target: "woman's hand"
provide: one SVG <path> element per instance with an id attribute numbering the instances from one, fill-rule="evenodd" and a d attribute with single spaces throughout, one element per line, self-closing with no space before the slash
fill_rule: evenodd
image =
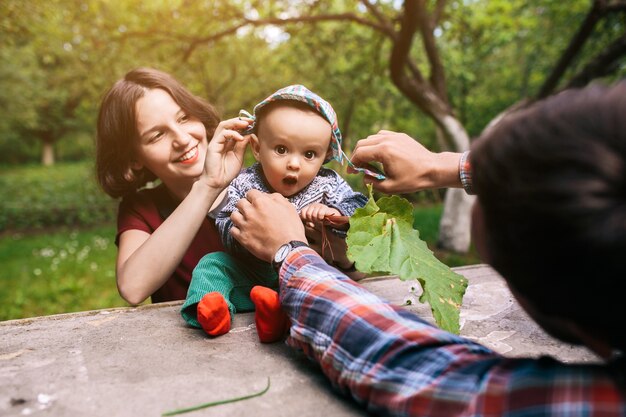
<path id="1" fill-rule="evenodd" d="M 278 193 L 268 194 L 256 190 L 252 190 L 247 193 L 246 197 L 239 200 L 236 206 L 238 210 L 230 214 L 233 225 L 230 231 L 231 235 L 255 256 L 269 263 L 280 246 L 293 240 L 307 242 L 303 224 L 294 206 L 286 199 Z"/>
<path id="2" fill-rule="evenodd" d="M 214 188 L 221 189 L 225 188 L 236 176 L 240 171 L 243 165 L 243 156 L 249 139 L 249 135 L 242 135 L 240 132 L 244 131 L 253 120 L 245 118 L 234 118 L 220 122 L 215 131 L 213 137 L 208 144 L 207 155 L 205 161 L 205 171 L 203 176 L 206 180 L 208 185 Z"/>
<path id="3" fill-rule="evenodd" d="M 459 163 L 461 155 L 449 152 L 435 153 L 428 150 L 416 140 L 405 134 L 382 130 L 376 134 L 358 141 L 350 160 L 357 166 L 366 166 L 371 162 L 377 162 L 382 164 L 386 179 L 378 180 L 365 175 L 364 183 L 371 183 L 376 190 L 386 193 L 408 193 L 430 188 L 461 187 L 459 175 Z M 348 172 L 356 173 L 349 166 Z"/>

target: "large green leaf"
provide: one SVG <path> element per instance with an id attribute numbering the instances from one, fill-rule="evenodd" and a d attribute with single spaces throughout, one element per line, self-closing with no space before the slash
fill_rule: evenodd
<path id="1" fill-rule="evenodd" d="M 459 334 L 459 311 L 468 281 L 437 259 L 433 253 L 419 237 L 419 231 L 413 229 L 413 207 L 408 201 L 397 196 L 383 197 L 375 201 L 370 187 L 370 197 L 366 206 L 357 210 L 350 220 L 350 227 L 347 238 L 348 250 L 348 257 L 355 262 L 358 270 L 365 273 L 387 273 L 399 276 L 400 280 L 418 280 L 423 290 L 419 300 L 430 304 L 432 312 L 437 324 L 444 330 Z"/>

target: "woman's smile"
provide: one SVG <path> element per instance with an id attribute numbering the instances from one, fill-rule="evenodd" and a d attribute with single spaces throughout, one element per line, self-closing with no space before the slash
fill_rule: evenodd
<path id="1" fill-rule="evenodd" d="M 198 149 L 198 145 L 196 145 L 185 153 L 179 158 L 176 161 L 184 164 L 191 164 L 195 162 L 198 158 L 199 154 Z"/>

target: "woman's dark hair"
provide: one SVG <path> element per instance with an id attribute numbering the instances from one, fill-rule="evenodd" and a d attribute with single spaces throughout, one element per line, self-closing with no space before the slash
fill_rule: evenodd
<path id="1" fill-rule="evenodd" d="M 98 117 L 96 143 L 96 168 L 97 180 L 105 192 L 115 198 L 134 192 L 148 182 L 155 179 L 154 174 L 145 168 L 138 170 L 130 169 L 134 156 L 134 147 L 139 138 L 136 120 L 136 103 L 150 89 L 161 89 L 169 93 L 173 99 L 186 113 L 198 119 L 204 124 L 209 140 L 212 136 L 220 120 L 218 113 L 208 102 L 192 94 L 169 74 L 150 68 L 139 68 L 130 71 L 107 91 L 102 101 Z"/>
<path id="2" fill-rule="evenodd" d="M 566 91 L 507 117 L 473 144 L 471 156 L 474 186 L 483 213 L 485 228 L 485 241 L 490 262 L 512 287 L 544 314 L 569 319 L 617 347 L 626 348 L 626 332 L 622 331 L 626 307 L 621 289 L 626 267 L 626 80 L 611 87 L 592 86 L 579 90 Z"/>

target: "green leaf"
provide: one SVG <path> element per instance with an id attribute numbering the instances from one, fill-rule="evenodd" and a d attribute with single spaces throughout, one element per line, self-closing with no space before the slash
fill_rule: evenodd
<path id="1" fill-rule="evenodd" d="M 428 302 L 436 322 L 442 329 L 459 334 L 459 314 L 463 296 L 467 286 L 467 280 L 437 259 L 424 241 L 419 238 L 419 231 L 413 229 L 413 207 L 407 200 L 397 196 L 383 197 L 375 202 L 372 192 L 372 188 L 368 185 L 370 197 L 366 206 L 357 210 L 350 220 L 350 227 L 347 238 L 349 259 L 355 262 L 358 270 L 365 273 L 387 273 L 399 276 L 400 280 L 418 280 L 424 292 L 419 299 L 421 303 Z"/>

